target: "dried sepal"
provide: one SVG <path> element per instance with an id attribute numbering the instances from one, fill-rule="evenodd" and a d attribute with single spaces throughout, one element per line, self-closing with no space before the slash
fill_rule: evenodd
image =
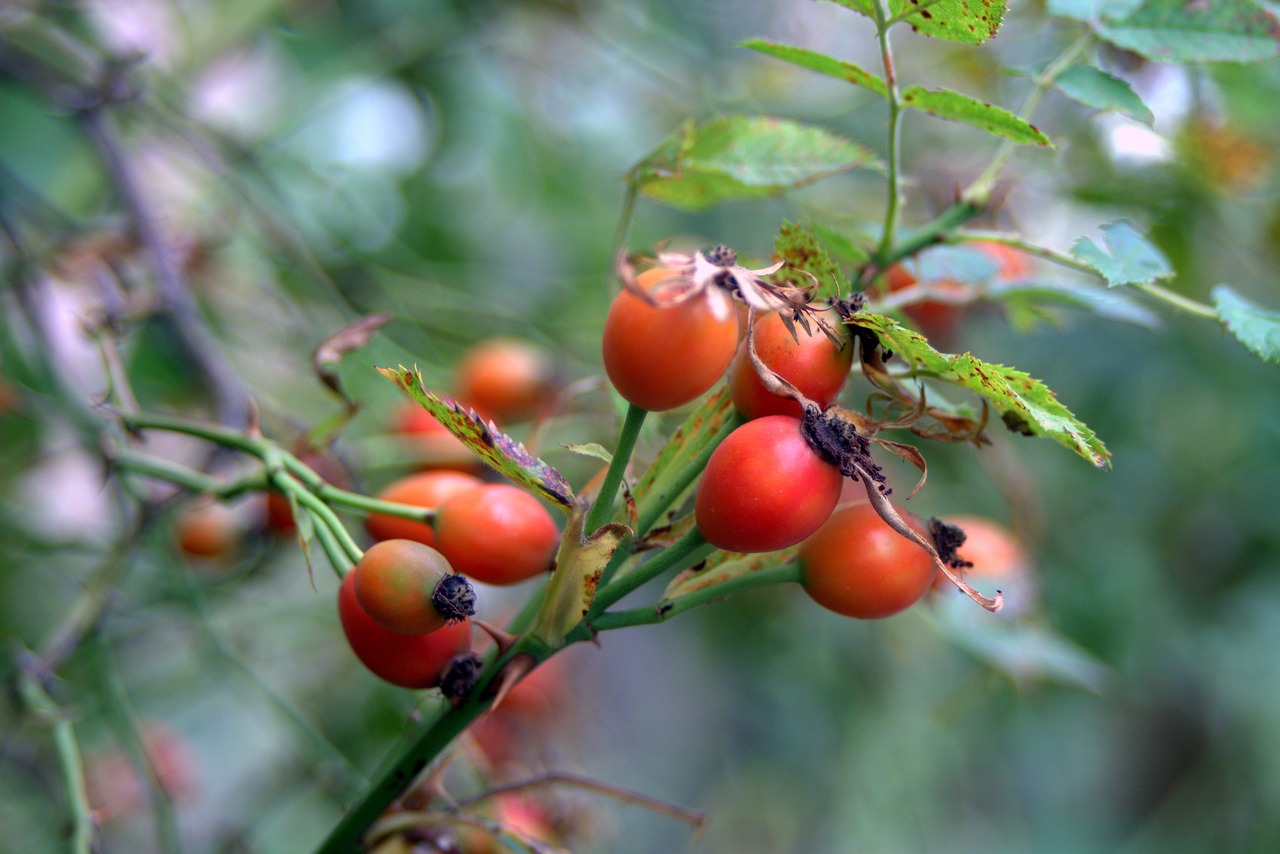
<path id="1" fill-rule="evenodd" d="M 925 484 L 927 477 L 927 465 L 923 454 L 913 446 L 878 438 L 872 439 L 881 447 L 913 465 L 921 471 L 921 478 L 906 498 L 911 499 Z"/>
<path id="2" fill-rule="evenodd" d="M 786 263 L 781 261 L 767 267 L 754 270 L 738 265 L 736 252 L 727 246 L 720 245 L 707 250 L 685 253 L 658 251 L 655 265 L 672 272 L 669 278 L 659 281 L 647 292 L 638 286 L 635 265 L 625 254 L 620 254 L 615 265 L 616 272 L 624 287 L 650 304 L 664 306 L 675 305 L 693 298 L 713 287 L 720 289 L 751 307 L 763 311 L 773 311 L 807 304 L 810 289 L 771 283 L 762 278 L 778 271 Z"/>
<path id="3" fill-rule="evenodd" d="M 999 611 L 1003 605 L 1003 594 L 998 590 L 993 598 L 982 594 L 962 580 L 959 575 L 939 554 L 933 543 L 908 526 L 885 496 L 878 489 L 872 488 L 871 481 L 864 477 L 863 482 L 870 503 L 882 520 L 897 532 L 922 548 L 931 556 L 940 571 L 957 587 L 976 603 L 992 613 Z"/>
<path id="4" fill-rule="evenodd" d="M 793 384 L 765 365 L 755 348 L 754 321 L 756 311 L 752 307 L 748 312 L 746 343 L 747 354 L 753 369 L 764 386 L 771 394 L 795 400 L 806 411 L 819 409 L 818 404 L 806 396 Z"/>

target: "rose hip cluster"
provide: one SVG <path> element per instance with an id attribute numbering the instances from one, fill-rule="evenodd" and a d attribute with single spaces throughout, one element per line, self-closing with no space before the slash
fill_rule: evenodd
<path id="1" fill-rule="evenodd" d="M 835 402 L 851 371 L 855 342 L 830 308 L 809 301 L 800 288 L 775 289 L 751 271 L 734 265 L 732 254 L 722 248 L 691 256 L 662 255 L 658 266 L 623 280 L 627 285 L 610 307 L 603 335 L 603 360 L 610 380 L 624 399 L 638 408 L 661 411 L 687 404 L 714 386 L 727 371 L 734 406 L 745 423 L 731 432 L 710 456 L 696 493 L 694 513 L 698 530 L 710 544 L 729 552 L 770 552 L 798 546 L 804 588 L 819 605 L 854 618 L 879 618 L 901 611 L 926 595 L 938 569 L 932 555 L 891 528 L 869 503 L 837 509 L 846 477 L 839 460 L 811 435 L 810 419 L 839 417 L 820 414 Z M 910 513 L 897 512 L 913 530 L 927 537 L 924 525 Z M 765 373 L 782 380 L 766 382 Z"/>
<path id="2" fill-rule="evenodd" d="M 400 478 L 381 490 L 378 499 L 423 509 L 421 520 L 373 512 L 366 519 L 366 529 L 375 542 L 344 580 L 339 593 L 339 615 L 351 648 L 369 670 L 392 684 L 415 688 L 434 687 L 451 661 L 469 650 L 476 595 L 468 579 L 501 586 L 517 584 L 551 569 L 561 532 L 549 512 L 535 497 L 512 485 L 484 481 L 467 471 L 436 467 Z M 508 339 L 490 339 L 466 353 L 458 373 L 459 396 L 488 419 L 506 422 L 526 419 L 538 411 L 551 395 L 551 360 L 535 346 Z M 397 431 L 425 441 L 426 464 L 474 468 L 477 459 L 425 410 L 414 403 L 399 411 Z"/>
<path id="3" fill-rule="evenodd" d="M 379 497 L 421 507 L 434 518 L 432 524 L 374 513 L 367 520 L 367 529 L 379 541 L 369 548 L 342 585 L 339 598 L 341 620 L 354 653 L 372 672 L 390 682 L 407 687 L 431 687 L 449 660 L 469 649 L 470 630 L 466 619 L 474 614 L 475 593 L 466 578 L 494 585 L 511 585 L 550 570 L 560 534 L 549 512 L 537 499 L 513 486 L 483 482 L 467 473 L 434 471 L 411 475 L 392 484 Z"/>

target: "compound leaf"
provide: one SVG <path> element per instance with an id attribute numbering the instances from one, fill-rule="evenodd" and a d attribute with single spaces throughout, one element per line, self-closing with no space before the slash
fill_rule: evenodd
<path id="1" fill-rule="evenodd" d="M 968 389 L 986 398 L 1012 430 L 1050 437 L 1100 468 L 1108 464 L 1109 453 L 1093 431 L 1071 413 L 1042 382 L 1017 369 L 986 362 L 969 353 L 945 354 L 937 352 L 924 337 L 885 315 L 858 313 L 848 321 L 853 325 L 874 332 L 884 346 L 924 375 Z"/>
<path id="2" fill-rule="evenodd" d="M 1071 254 L 1091 267 L 1111 286 L 1146 284 L 1171 278 L 1175 272 L 1166 257 L 1127 221 L 1121 220 L 1101 225 L 1106 249 L 1101 248 L 1087 237 L 1078 238 L 1071 248 Z"/>
<path id="3" fill-rule="evenodd" d="M 1280 363 L 1280 312 L 1265 309 L 1241 297 L 1226 285 L 1219 285 L 1212 290 L 1212 298 L 1219 317 L 1226 327 L 1248 350 L 1266 361 Z"/>

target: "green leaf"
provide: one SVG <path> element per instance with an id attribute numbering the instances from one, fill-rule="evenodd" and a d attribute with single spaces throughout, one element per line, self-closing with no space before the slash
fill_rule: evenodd
<path id="1" fill-rule="evenodd" d="M 1213 301 L 1219 317 L 1231 333 L 1247 349 L 1266 361 L 1280 363 L 1280 312 L 1265 309 L 1241 297 L 1226 285 L 1219 285 L 1212 290 Z"/>
<path id="2" fill-rule="evenodd" d="M 425 390 L 420 371 L 401 366 L 395 369 L 378 368 L 379 372 L 395 383 L 428 411 L 454 435 L 483 458 L 489 465 L 518 485 L 563 508 L 572 507 L 574 495 L 566 479 L 553 467 L 532 455 L 520 444 L 470 410 L 454 402 L 444 400 Z"/>
<path id="3" fill-rule="evenodd" d="M 950 90 L 928 90 L 920 86 L 912 86 L 901 92 L 902 105 L 926 112 L 937 117 L 967 123 L 1022 144 L 1033 144 L 1052 147 L 1050 140 L 1034 126 L 1005 109 L 993 105 Z"/>
<path id="4" fill-rule="evenodd" d="M 606 463 L 610 463 L 612 459 L 612 453 L 607 449 L 598 443 L 563 444 L 561 445 L 567 450 L 578 455 L 593 457 L 601 460 Z"/>
<path id="5" fill-rule="evenodd" d="M 819 284 L 813 296 L 817 299 L 826 299 L 844 292 L 844 281 L 838 265 L 834 263 L 814 235 L 803 227 L 783 220 L 775 244 L 775 256 L 787 263 L 780 274 L 793 270 L 811 273 Z M 801 285 L 809 284 L 807 277 L 798 277 Z"/>
<path id="6" fill-rule="evenodd" d="M 827 2 L 831 2 L 858 12 L 869 17 L 875 18 L 874 6 L 877 0 L 827 0 Z"/>
<path id="7" fill-rule="evenodd" d="M 1150 126 L 1153 122 L 1153 116 L 1149 108 L 1127 83 L 1095 67 L 1086 65 L 1076 65 L 1067 69 L 1054 80 L 1054 85 L 1067 96 L 1086 106 L 1101 110 L 1116 110 Z"/>
<path id="8" fill-rule="evenodd" d="M 1043 383 L 1016 369 L 985 362 L 970 354 L 942 354 L 933 349 L 924 337 L 885 315 L 858 313 L 849 320 L 850 324 L 874 332 L 884 346 L 923 375 L 966 388 L 985 397 L 1002 416 L 1008 425 L 1051 438 L 1099 467 L 1108 465 L 1109 453 L 1096 434 L 1074 416 Z"/>
<path id="9" fill-rule="evenodd" d="M 741 43 L 742 46 L 807 69 L 863 87 L 887 99 L 887 88 L 882 79 L 853 64 L 839 60 L 824 54 L 802 48 L 770 42 L 762 39 L 751 39 Z"/>
<path id="10" fill-rule="evenodd" d="M 995 36 L 999 29 L 1006 6 L 1005 0 L 982 0 L 976 3 L 969 0 L 889 0 L 889 13 L 894 18 L 900 18 L 919 32 L 925 35 L 968 44 L 978 44 Z M 873 18 L 876 0 L 828 0 Z M 928 6 L 920 12 L 911 12 L 913 6 Z"/>
<path id="11" fill-rule="evenodd" d="M 1109 286 L 1146 284 L 1170 278 L 1174 275 L 1174 270 L 1162 253 L 1126 221 L 1121 220 L 1101 225 L 1107 249 L 1103 249 L 1086 237 L 1078 238 L 1071 248 L 1070 253 L 1079 260 L 1087 264 L 1106 280 Z"/>
<path id="12" fill-rule="evenodd" d="M 1274 58 L 1280 50 L 1276 40 L 1280 35 L 1280 21 L 1274 12 L 1250 0 L 1144 0 L 1135 10 L 1121 19 L 1109 17 L 1098 26 L 1098 35 L 1113 44 L 1158 62 L 1253 62 Z"/>
<path id="13" fill-rule="evenodd" d="M 904 20 L 918 32 L 925 35 L 966 44 L 979 44 L 995 36 L 1000 28 L 1006 5 L 1005 0 L 941 0 L 928 5 L 927 9 L 907 15 Z M 913 6 L 926 4 L 915 0 L 894 0 L 891 4 L 895 16 L 909 10 Z"/>
<path id="14" fill-rule="evenodd" d="M 701 124 L 689 123 L 638 164 L 629 174 L 629 180 L 645 196 L 672 206 L 689 210 L 702 210 L 727 201 L 757 199 L 772 196 L 854 168 L 865 167 L 880 169 L 884 166 L 869 150 L 841 135 L 801 123 L 774 118 L 737 116 L 713 119 Z"/>

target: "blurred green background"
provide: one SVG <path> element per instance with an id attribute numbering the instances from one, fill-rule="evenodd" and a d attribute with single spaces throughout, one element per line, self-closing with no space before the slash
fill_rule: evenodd
<path id="1" fill-rule="evenodd" d="M 106 309 L 125 319 L 124 360 L 142 405 L 216 418 L 217 397 L 171 319 L 148 315 L 155 275 L 130 235 L 128 209 L 85 116 L 106 114 L 221 353 L 259 407 L 264 432 L 287 444 L 342 407 L 313 377 L 311 352 L 330 332 L 369 312 L 394 319 L 340 367 L 344 388 L 363 405 L 336 447 L 360 486 L 375 489 L 406 468 L 385 436 L 399 395 L 372 366 L 415 362 L 438 389 L 469 344 L 497 333 L 529 339 L 555 353 L 567 379 L 595 376 L 626 171 L 689 117 L 766 112 L 823 124 L 883 153 L 885 110 L 871 95 L 735 47 L 752 35 L 807 46 L 878 69 L 871 24 L 831 3 L 360 0 L 109 0 L 75 3 L 26 1 L 0 7 L 0 247 L 5 291 L 0 431 L 0 673 L 15 686 L 24 650 L 42 647 L 104 563 L 120 568 L 101 627 L 74 651 L 49 689 L 92 761 L 139 721 L 164 721 L 191 754 L 177 819 L 187 851 L 303 851 L 317 844 L 425 699 L 378 683 L 349 656 L 332 607 L 336 584 L 317 553 L 313 577 L 293 540 L 249 539 L 231 559 L 193 563 L 174 552 L 172 506 L 122 551 L 134 506 L 102 473 L 102 361 L 81 326 Z M 993 312 L 975 314 L 951 346 L 1041 377 L 1110 447 L 1113 468 L 1097 471 L 1059 446 L 1001 433 L 992 448 L 929 445 L 930 482 L 911 503 L 919 514 L 980 513 L 1016 526 L 1033 557 L 1023 613 L 993 618 L 949 595 L 882 623 L 859 624 L 822 612 L 794 589 L 757 593 L 654 627 L 615 632 L 574 653 L 565 706 L 543 733 L 544 766 L 578 771 L 707 813 L 701 833 L 633 806 L 578 794 L 570 802 L 583 830 L 569 845 L 583 851 L 1280 851 L 1280 375 L 1210 323 L 1152 305 L 1156 330 L 1075 314 L 1021 334 Z M 1179 271 L 1174 289 L 1200 301 L 1221 281 L 1264 304 L 1278 307 L 1277 63 L 1187 69 L 1114 53 L 1103 59 L 1152 105 L 1154 129 L 1050 95 L 1035 118 L 1058 151 L 1018 151 L 1004 177 L 1000 207 L 983 221 L 1060 250 L 1117 217 L 1146 225 Z M 883 178 L 866 171 L 837 177 L 781 198 L 689 215 L 640 200 L 627 245 L 730 243 L 751 260 L 767 258 L 780 219 L 829 222 L 873 233 L 883 210 Z M 1016 106 L 1032 72 L 1076 34 L 1035 3 L 1016 3 L 994 43 L 969 49 L 894 30 L 899 77 Z M 48 728 L 11 690 L 0 707 L 0 851 L 60 850 L 67 825 L 66 797 Z M 912 115 L 904 125 L 908 226 L 925 222 L 982 168 L 995 144 L 981 132 Z M 539 449 L 580 485 L 596 468 L 560 443 L 612 441 L 616 406 L 596 390 L 551 423 Z M 105 851 L 154 850 L 153 813 L 143 808 L 104 824 Z M 107 76 L 121 97 L 104 106 L 83 100 Z M 486 591 L 486 605 L 501 610 L 529 592 Z M 197 458 L 190 444 L 155 442 L 156 453 Z"/>

